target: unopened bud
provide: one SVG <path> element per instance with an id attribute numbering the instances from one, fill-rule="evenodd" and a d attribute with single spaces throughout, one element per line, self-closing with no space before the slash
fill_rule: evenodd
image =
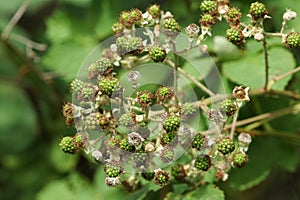
<path id="1" fill-rule="evenodd" d="M 287 9 L 287 10 L 283 15 L 283 20 L 288 21 L 289 21 L 296 18 L 297 14 L 297 13 L 291 10 Z"/>

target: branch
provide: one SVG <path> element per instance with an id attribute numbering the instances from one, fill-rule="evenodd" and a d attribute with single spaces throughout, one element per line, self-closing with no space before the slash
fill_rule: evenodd
<path id="1" fill-rule="evenodd" d="M 21 18 L 27 9 L 30 2 L 30 0 L 24 0 L 22 4 L 11 19 L 4 29 L 4 30 L 1 36 L 2 40 L 4 40 L 4 41 L 8 39 L 8 37 L 12 30 Z"/>

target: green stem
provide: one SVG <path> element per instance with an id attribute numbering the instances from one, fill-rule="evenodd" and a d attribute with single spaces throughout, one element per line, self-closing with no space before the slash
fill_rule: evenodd
<path id="1" fill-rule="evenodd" d="M 269 67 L 268 54 L 267 45 L 266 36 L 264 33 L 263 46 L 264 55 L 265 67 L 265 90 L 267 91 L 269 80 Z"/>

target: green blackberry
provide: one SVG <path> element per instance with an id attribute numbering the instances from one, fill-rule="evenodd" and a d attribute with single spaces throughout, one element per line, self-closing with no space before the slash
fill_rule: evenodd
<path id="1" fill-rule="evenodd" d="M 138 92 L 137 95 L 137 100 L 138 104 L 142 107 L 147 107 L 153 104 L 154 96 L 151 92 L 144 90 L 146 91 Z"/>
<path id="2" fill-rule="evenodd" d="M 155 94 L 159 101 L 163 103 L 168 103 L 174 96 L 174 91 L 170 88 L 165 86 L 161 86 L 157 91 L 156 94 Z"/>
<path id="3" fill-rule="evenodd" d="M 205 142 L 205 136 L 200 133 L 199 133 L 193 138 L 192 147 L 193 148 L 194 148 L 198 150 L 202 150 L 201 149 L 203 146 Z"/>
<path id="4" fill-rule="evenodd" d="M 200 9 L 202 13 L 210 13 L 216 11 L 217 7 L 217 5 L 214 1 L 208 0 L 203 1 L 200 5 Z"/>
<path id="5" fill-rule="evenodd" d="M 122 23 L 118 22 L 114 24 L 113 23 L 112 28 L 113 34 L 117 35 L 118 34 L 122 33 L 124 29 L 124 27 Z"/>
<path id="6" fill-rule="evenodd" d="M 181 28 L 177 21 L 173 18 L 166 18 L 163 23 L 162 29 L 163 27 L 163 32 L 168 36 L 174 36 L 178 35 L 181 31 Z"/>
<path id="7" fill-rule="evenodd" d="M 164 146 L 170 143 L 174 140 L 176 136 L 176 132 L 166 132 L 168 133 L 163 133 L 161 136 L 161 144 Z"/>
<path id="8" fill-rule="evenodd" d="M 120 148 L 126 151 L 131 152 L 134 150 L 134 146 L 128 143 L 127 137 L 126 139 L 122 139 L 120 142 Z"/>
<path id="9" fill-rule="evenodd" d="M 149 52 L 149 55 L 151 59 L 155 62 L 163 62 L 166 57 L 167 54 L 166 53 L 165 49 L 162 49 L 164 48 L 157 46 L 155 46 L 151 48 Z"/>
<path id="10" fill-rule="evenodd" d="M 238 46 L 243 46 L 245 37 L 244 36 L 241 30 L 237 28 L 233 28 L 233 27 L 231 28 L 226 30 L 226 37 L 228 41 Z"/>
<path id="11" fill-rule="evenodd" d="M 119 176 L 122 172 L 121 167 L 119 165 L 106 163 L 104 166 L 104 170 L 107 176 L 110 177 L 115 177 Z"/>
<path id="12" fill-rule="evenodd" d="M 181 117 L 184 119 L 190 119 L 194 117 L 196 113 L 196 108 L 190 103 L 186 103 L 182 105 L 181 110 Z"/>
<path id="13" fill-rule="evenodd" d="M 264 4 L 263 3 L 255 2 L 251 4 L 250 7 L 249 13 L 254 20 L 263 19 L 268 13 L 268 12 Z"/>
<path id="14" fill-rule="evenodd" d="M 211 28 L 215 23 L 215 19 L 212 15 L 208 14 L 204 14 L 199 21 L 200 24 L 204 27 L 206 27 Z"/>
<path id="15" fill-rule="evenodd" d="M 168 184 L 169 180 L 169 176 L 168 172 L 167 172 L 163 170 L 158 170 L 155 172 L 154 181 L 155 183 L 161 186 L 164 186 Z"/>
<path id="16" fill-rule="evenodd" d="M 133 113 L 126 113 L 122 115 L 119 120 L 119 124 L 127 127 L 131 127 L 135 125 L 135 114 Z"/>
<path id="17" fill-rule="evenodd" d="M 175 132 L 179 129 L 180 125 L 180 120 L 181 120 L 179 116 L 173 115 L 172 115 L 168 117 L 164 120 L 163 125 L 163 127 L 166 132 Z"/>
<path id="18" fill-rule="evenodd" d="M 236 104 L 231 100 L 229 99 L 224 100 L 221 104 L 220 111 L 227 116 L 231 116 L 234 115 L 237 110 L 238 109 Z"/>
<path id="19" fill-rule="evenodd" d="M 108 58 L 103 57 L 93 63 L 88 67 L 89 74 L 89 78 L 91 79 L 93 78 L 97 78 L 99 74 L 100 75 L 106 75 L 113 71 L 113 66 L 111 62 Z"/>
<path id="20" fill-rule="evenodd" d="M 70 85 L 71 91 L 73 94 L 77 94 L 81 92 L 83 88 L 86 84 L 86 83 L 81 80 L 77 79 L 74 79 L 71 83 Z"/>
<path id="21" fill-rule="evenodd" d="M 143 43 L 141 38 L 139 37 L 130 37 L 120 36 L 122 37 L 118 37 L 116 41 L 116 44 L 118 52 L 122 55 L 129 54 L 137 55 L 138 54 L 143 50 Z"/>
<path id="22" fill-rule="evenodd" d="M 217 144 L 217 148 L 219 152 L 220 151 L 223 154 L 225 155 L 230 153 L 234 151 L 235 147 L 235 145 L 233 141 L 229 138 L 225 138 L 221 139 Z"/>
<path id="23" fill-rule="evenodd" d="M 161 13 L 160 12 L 160 5 L 155 4 L 150 6 L 147 8 L 148 13 L 155 19 L 159 17 Z"/>
<path id="24" fill-rule="evenodd" d="M 75 137 L 65 136 L 67 137 L 63 137 L 59 145 L 62 151 L 66 153 L 73 154 L 77 153 L 79 150 L 79 148 L 83 146 L 82 139 L 82 137 L 80 136 L 73 136 Z"/>
<path id="25" fill-rule="evenodd" d="M 300 32 L 289 32 L 291 33 L 287 34 L 285 41 L 285 45 L 289 48 L 293 49 L 294 48 L 298 48 L 300 45 Z"/>
<path id="26" fill-rule="evenodd" d="M 233 166 L 240 168 L 244 166 L 248 163 L 248 155 L 243 152 L 236 152 L 235 154 L 234 152 L 233 159 Z"/>
<path id="27" fill-rule="evenodd" d="M 209 155 L 204 155 L 206 156 L 200 155 L 196 157 L 194 165 L 196 169 L 204 171 L 206 171 L 210 168 L 211 164 L 211 160 Z"/>
<path id="28" fill-rule="evenodd" d="M 118 87 L 118 79 L 114 78 L 110 78 L 112 77 L 108 78 L 105 78 L 99 81 L 99 88 L 102 93 L 108 96 L 111 96 L 115 91 L 116 93 L 116 91 Z"/>

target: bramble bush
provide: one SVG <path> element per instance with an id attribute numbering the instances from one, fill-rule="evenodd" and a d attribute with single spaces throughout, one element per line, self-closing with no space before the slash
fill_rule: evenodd
<path id="1" fill-rule="evenodd" d="M 121 10 L 117 19 L 110 16 L 115 10 L 109 11 L 107 0 L 102 3 L 103 13 L 78 20 L 75 9 L 67 13 L 57 11 L 48 19 L 46 35 L 51 44 L 46 54 L 41 56 L 41 63 L 47 66 L 68 83 L 73 98 L 62 104 L 62 111 L 69 133 L 60 137 L 60 142 L 53 143 L 52 164 L 60 173 L 68 173 L 78 166 L 78 170 L 88 177 L 95 171 L 95 182 L 89 182 L 76 173 L 72 174 L 64 181 L 48 184 L 38 195 L 38 199 L 69 198 L 91 199 L 103 197 L 102 190 L 108 196 L 120 198 L 125 194 L 127 199 L 149 199 L 156 197 L 163 199 L 236 199 L 241 198 L 229 190 L 251 191 L 253 187 L 264 184 L 279 169 L 294 174 L 299 166 L 299 123 L 300 117 L 299 70 L 300 28 L 297 13 L 300 9 L 292 8 L 288 1 L 277 6 L 273 3 L 252 2 L 248 4 L 221 0 L 205 0 L 200 2 L 192 1 L 190 7 L 199 17 L 180 19 L 186 17 L 181 13 L 178 17 L 169 10 L 158 4 L 151 4 L 144 10 L 133 8 Z M 39 75 L 45 73 L 35 69 L 35 64 L 40 58 L 34 50 L 44 50 L 42 44 L 27 41 L 22 37 L 21 43 L 25 41 L 28 51 L 23 56 L 30 70 Z M 6 27 L 2 35 L 2 42 L 18 56 L 18 52 L 11 40 L 18 38 Z M 300 198 L 297 193 L 281 194 L 286 198 L 295 199 Z M 33 76 L 33 80 L 41 81 L 44 88 L 48 86 L 48 79 L 40 79 Z M 58 147 L 64 152 L 71 155 L 59 155 Z M 57 78 L 51 72 L 49 80 Z M 96 12 L 93 2 L 90 11 Z M 78 153 L 82 159 L 78 161 Z M 112 32 L 112 37 L 106 37 Z M 297 185 L 295 191 L 300 191 Z"/>

